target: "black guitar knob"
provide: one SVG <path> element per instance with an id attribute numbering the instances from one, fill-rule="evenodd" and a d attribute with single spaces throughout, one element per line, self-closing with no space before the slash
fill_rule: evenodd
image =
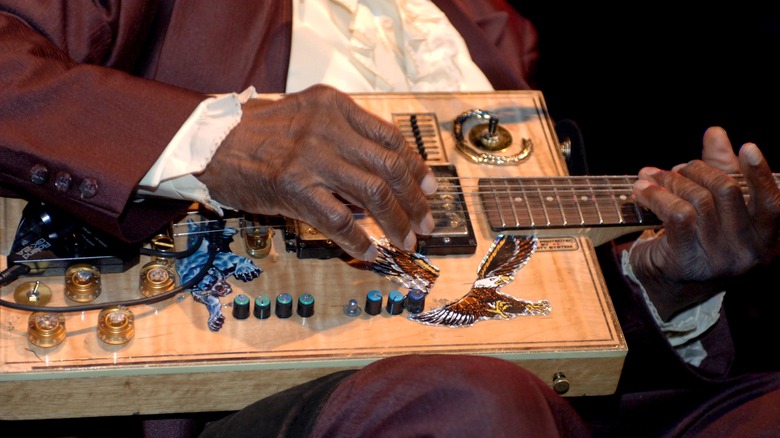
<path id="1" fill-rule="evenodd" d="M 416 314 L 422 312 L 424 308 L 425 304 L 425 298 L 426 294 L 422 291 L 414 289 L 409 291 L 406 297 L 405 306 L 406 310 L 412 314 Z"/>
<path id="2" fill-rule="evenodd" d="M 379 290 L 370 290 L 367 294 L 365 308 L 365 312 L 370 315 L 377 315 L 381 313 L 382 303 L 383 299 L 382 294 Z"/>
<path id="3" fill-rule="evenodd" d="M 314 297 L 308 293 L 304 293 L 299 297 L 298 302 L 297 308 L 296 310 L 299 316 L 304 317 L 311 317 L 314 313 Z"/>
<path id="4" fill-rule="evenodd" d="M 292 314 L 292 298 L 290 294 L 286 293 L 282 293 L 277 296 L 276 300 L 275 313 L 278 318 L 289 318 Z"/>
<path id="5" fill-rule="evenodd" d="M 253 313 L 256 318 L 261 319 L 265 319 L 269 317 L 271 313 L 271 303 L 269 297 L 265 295 L 261 295 L 255 298 L 254 307 Z"/>
<path id="6" fill-rule="evenodd" d="M 235 319 L 244 319 L 248 318 L 249 314 L 250 301 L 248 297 L 244 294 L 240 294 L 234 297 L 233 306 L 232 313 Z"/>
<path id="7" fill-rule="evenodd" d="M 397 315 L 403 312 L 404 306 L 405 297 L 400 291 L 394 290 L 389 293 L 386 309 L 389 314 L 393 315 Z"/>

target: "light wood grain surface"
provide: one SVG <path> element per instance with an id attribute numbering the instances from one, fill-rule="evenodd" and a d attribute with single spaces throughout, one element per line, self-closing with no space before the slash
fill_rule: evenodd
<path id="1" fill-rule="evenodd" d="M 595 256 L 592 239 L 586 234 L 571 230 L 561 236 L 541 236 L 538 251 L 502 292 L 528 300 L 548 299 L 553 310 L 546 316 L 523 316 L 508 320 L 481 321 L 469 328 L 430 327 L 407 319 L 405 314 L 347 317 L 342 308 L 354 297 L 362 307 L 367 291 L 378 288 L 385 297 L 398 286 L 373 272 L 358 269 L 340 260 L 299 259 L 285 250 L 281 232 L 276 233 L 270 257 L 254 260 L 265 272 L 248 284 L 231 277 L 234 293 L 222 299 L 226 321 L 220 331 L 207 329 L 207 309 L 186 292 L 161 303 L 130 307 L 135 317 L 135 337 L 125 345 L 108 345 L 96 337 L 97 311 L 65 313 L 67 336 L 62 344 L 49 348 L 36 347 L 27 341 L 28 312 L 0 307 L 0 419 L 28 419 L 232 410 L 283 389 L 343 368 L 356 368 L 387 356 L 416 353 L 460 353 L 497 356 L 522 364 L 552 385 L 554 374 L 564 372 L 571 385 L 566 395 L 602 395 L 614 392 L 627 349 Z M 394 113 L 436 113 L 448 162 L 455 165 L 461 178 L 561 175 L 567 174 L 541 93 L 533 91 L 495 93 L 356 95 L 356 101 L 390 121 Z M 516 166 L 501 167 L 473 164 L 453 148 L 452 121 L 462 112 L 474 108 L 501 112 L 503 125 L 517 138 L 533 138 L 534 150 L 528 159 Z M 495 236 L 481 216 L 475 197 L 466 196 L 478 242 L 476 254 L 429 257 L 442 272 L 426 301 L 426 310 L 464 296 L 476 276 L 477 267 Z M 305 292 L 315 296 L 315 314 L 310 317 L 233 319 L 229 305 L 236 294 L 275 296 L 286 291 L 295 299 Z M 122 274 L 103 274 L 103 292 L 95 303 L 138 297 L 138 271 L 148 259 L 143 255 L 139 264 Z M 0 265 L 3 269 L 24 202 L 18 200 L 0 199 Z M 51 305 L 74 305 L 65 297 L 62 277 L 22 277 L 0 291 L 3 300 L 12 301 L 16 286 L 38 278 L 53 290 Z M 243 241 L 237 237 L 231 249 L 244 255 Z"/>

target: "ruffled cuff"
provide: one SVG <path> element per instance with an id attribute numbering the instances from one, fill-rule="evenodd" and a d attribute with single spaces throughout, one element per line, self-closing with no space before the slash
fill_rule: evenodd
<path id="1" fill-rule="evenodd" d="M 198 202 L 222 215 L 224 208 L 230 208 L 215 201 L 211 198 L 207 187 L 193 176 L 206 168 L 216 151 L 231 130 L 240 122 L 242 114 L 241 105 L 257 95 L 254 87 L 250 87 L 239 94 L 233 93 L 209 97 L 201 103 L 183 125 L 140 183 L 137 193 L 143 195 L 186 200 Z"/>

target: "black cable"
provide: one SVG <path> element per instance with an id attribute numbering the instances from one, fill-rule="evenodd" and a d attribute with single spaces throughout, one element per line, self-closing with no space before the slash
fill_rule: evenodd
<path id="1" fill-rule="evenodd" d="M 47 312 L 56 313 L 77 312 L 101 309 L 114 306 L 123 306 L 127 307 L 144 304 L 150 304 L 165 300 L 187 290 L 196 285 L 206 276 L 214 261 L 219 250 L 219 245 L 214 243 L 210 243 L 208 248 L 209 252 L 209 256 L 204 264 L 195 276 L 187 282 L 167 292 L 144 298 L 84 305 L 61 307 L 31 306 L 8 301 L 0 299 L 0 306 L 20 310 L 36 312 Z M 29 267 L 22 264 L 14 264 L 0 274 L 0 279 L 5 279 L 12 278 L 6 283 L 0 281 L 0 285 L 5 285 L 11 282 L 20 276 L 29 271 Z M 26 271 L 24 273 L 24 268 L 19 268 L 20 265 L 26 267 Z M 196 249 L 199 245 L 194 246 Z"/>
<path id="2" fill-rule="evenodd" d="M 15 280 L 22 275 L 27 274 L 31 269 L 28 265 L 22 264 L 13 264 L 6 269 L 0 273 L 0 286 L 5 286 L 9 284 Z"/>

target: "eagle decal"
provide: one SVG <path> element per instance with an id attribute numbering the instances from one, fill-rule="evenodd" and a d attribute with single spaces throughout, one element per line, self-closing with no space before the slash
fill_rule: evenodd
<path id="1" fill-rule="evenodd" d="M 427 258 L 419 253 L 412 253 L 400 250 L 389 242 L 385 236 L 379 239 L 371 238 L 378 250 L 378 256 L 371 266 L 373 271 L 384 276 L 392 282 L 410 290 L 417 290 L 427 294 L 433 286 L 440 273 L 440 269 L 431 264 Z"/>
<path id="2" fill-rule="evenodd" d="M 515 273 L 528 263 L 531 256 L 535 251 L 538 242 L 536 237 L 504 235 L 498 235 L 482 261 L 477 272 L 478 277 L 467 294 L 456 301 L 447 304 L 442 307 L 417 314 L 411 314 L 409 318 L 424 324 L 451 327 L 464 327 L 473 325 L 480 320 L 491 319 L 511 319 L 517 316 L 540 315 L 548 315 L 551 310 L 548 300 L 530 301 L 513 297 L 500 291 L 503 286 L 513 281 Z"/>

